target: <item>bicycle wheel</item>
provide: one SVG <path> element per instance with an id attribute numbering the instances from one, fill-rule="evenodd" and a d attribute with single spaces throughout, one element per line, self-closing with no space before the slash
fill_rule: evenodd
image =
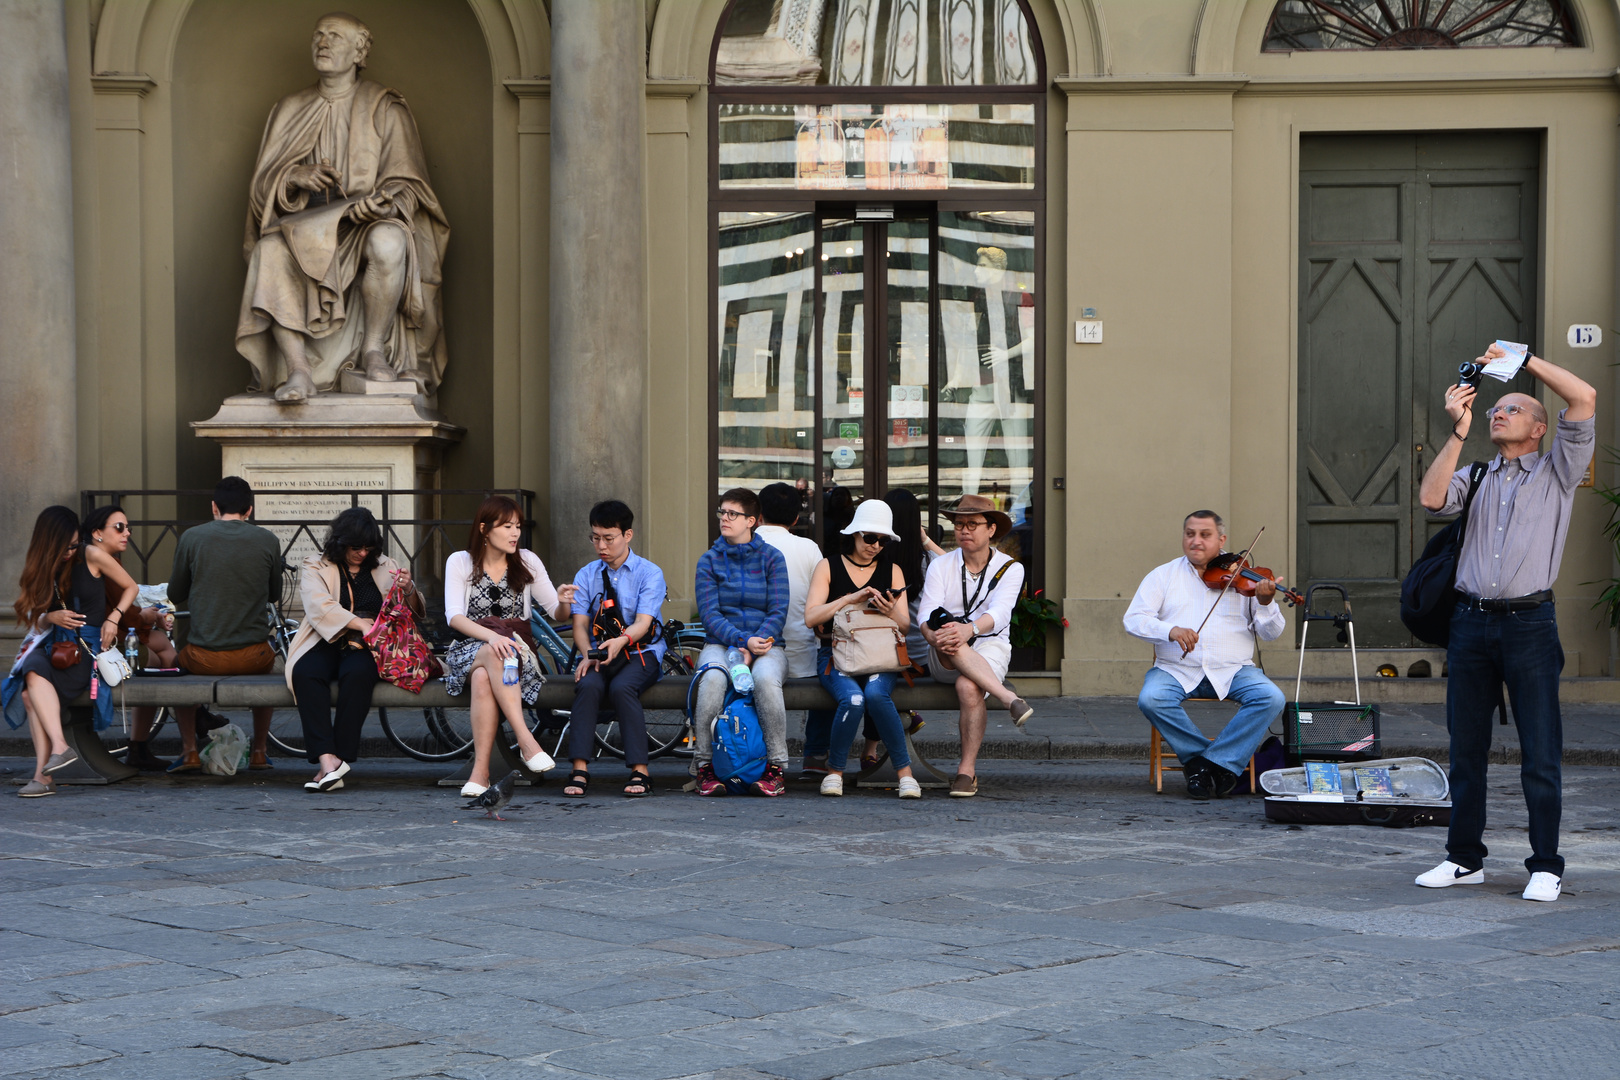
<path id="1" fill-rule="evenodd" d="M 443 718 L 444 710 L 440 708 L 424 708 L 422 721 L 400 719 L 400 723 L 393 722 L 387 709 L 379 706 L 377 712 L 385 736 L 393 746 L 410 757 L 426 762 L 444 762 L 466 756 L 472 749 L 470 730 L 464 740 L 458 738 Z"/>
<path id="2" fill-rule="evenodd" d="M 283 710 L 274 711 L 268 736 L 269 743 L 286 755 L 302 758 L 306 755 L 303 730 L 299 714 L 296 710 Z"/>

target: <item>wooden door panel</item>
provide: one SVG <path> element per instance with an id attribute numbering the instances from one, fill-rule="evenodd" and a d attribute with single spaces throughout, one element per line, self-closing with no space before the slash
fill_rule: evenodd
<path id="1" fill-rule="evenodd" d="M 1431 522 L 1416 500 L 1421 474 L 1449 433 L 1450 422 L 1438 404 L 1460 361 L 1472 358 L 1497 337 L 1535 344 L 1539 136 L 1530 132 L 1305 137 L 1301 150 L 1299 582 L 1342 581 L 1354 595 L 1359 641 L 1369 645 L 1404 646 L 1412 641 L 1398 619 L 1399 584 L 1421 547 L 1444 522 Z M 1506 392 L 1533 391 L 1527 376 L 1509 386 L 1487 379 L 1463 461 L 1492 456 L 1482 410 Z"/>

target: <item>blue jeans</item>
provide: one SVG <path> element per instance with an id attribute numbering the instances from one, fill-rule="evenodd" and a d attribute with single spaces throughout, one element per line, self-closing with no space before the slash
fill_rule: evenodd
<path id="1" fill-rule="evenodd" d="M 1235 774 L 1243 771 L 1286 702 L 1285 695 L 1257 666 L 1247 665 L 1236 671 L 1227 697 L 1241 705 L 1237 712 L 1213 741 L 1204 736 L 1190 720 L 1182 704 L 1187 697 L 1216 697 L 1207 677 L 1189 695 L 1171 673 L 1155 666 L 1149 669 L 1137 702 L 1141 711 L 1167 741 L 1183 765 L 1196 755 Z"/>
<path id="2" fill-rule="evenodd" d="M 825 757 L 828 751 L 835 711 L 826 709 L 813 709 L 806 712 L 802 753 L 805 758 L 818 757 Z"/>
<path id="3" fill-rule="evenodd" d="M 1549 601 L 1525 612 L 1486 613 L 1459 603 L 1452 614 L 1448 651 L 1447 719 L 1450 736 L 1450 782 L 1453 807 L 1446 850 L 1451 861 L 1470 870 L 1481 868 L 1488 851 L 1482 839 L 1486 817 L 1486 775 L 1494 708 L 1505 682 L 1522 751 L 1521 782 L 1528 812 L 1531 855 L 1524 863 L 1531 872 L 1548 872 L 1562 876 L 1565 862 L 1557 851 L 1561 808 L 1561 715 L 1558 694 L 1564 656 L 1556 626 L 1554 602 Z"/>
<path id="4" fill-rule="evenodd" d="M 861 677 L 851 677 L 829 667 L 830 649 L 824 648 L 818 658 L 819 682 L 838 701 L 829 741 L 827 766 L 830 771 L 844 772 L 852 744 L 865 716 L 870 714 L 877 725 L 878 733 L 888 750 L 891 764 L 897 769 L 909 766 L 904 727 L 892 699 L 892 691 L 899 673 L 887 672 Z"/>

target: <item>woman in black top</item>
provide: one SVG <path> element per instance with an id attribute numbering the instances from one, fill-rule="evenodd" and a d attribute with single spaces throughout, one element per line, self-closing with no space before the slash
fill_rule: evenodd
<path id="1" fill-rule="evenodd" d="M 820 632 L 842 608 L 861 606 L 892 619 L 903 635 L 910 621 L 906 601 L 907 582 L 902 571 L 887 554 L 886 546 L 899 538 L 893 531 L 890 507 L 875 498 L 859 504 L 849 525 L 842 530 L 846 548 L 841 555 L 820 561 L 814 570 L 806 599 L 805 623 Z M 854 738 L 865 714 L 871 715 L 900 778 L 900 798 L 920 798 L 920 786 L 912 775 L 903 726 L 891 695 L 898 671 L 853 677 L 835 669 L 830 642 L 822 646 L 817 661 L 818 679 L 837 701 L 821 794 L 837 796 L 843 793 L 843 773 Z"/>
<path id="2" fill-rule="evenodd" d="M 92 674 L 92 650 L 108 649 L 116 639 L 117 616 L 109 620 L 101 568 L 112 560 L 98 549 L 95 564 L 87 561 L 81 544 L 77 514 L 64 506 L 49 506 L 36 519 L 14 608 L 19 625 L 31 629 L 6 684 L 5 703 L 20 691 L 36 753 L 34 778 L 19 791 L 24 798 L 55 794 L 56 786 L 50 775 L 78 761 L 78 756 L 63 739 L 62 708 L 89 688 Z M 77 646 L 77 661 L 62 669 L 52 663 L 52 645 L 60 642 Z"/>

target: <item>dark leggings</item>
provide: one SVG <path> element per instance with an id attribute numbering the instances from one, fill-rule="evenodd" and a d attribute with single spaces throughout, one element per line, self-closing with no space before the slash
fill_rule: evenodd
<path id="1" fill-rule="evenodd" d="M 640 657 L 632 655 L 627 665 L 608 683 L 595 668 L 576 683 L 576 695 L 569 724 L 569 756 L 575 760 L 590 760 L 593 756 L 594 733 L 605 695 L 607 704 L 616 714 L 627 766 L 648 764 L 648 741 L 640 693 L 659 679 L 660 671 L 657 660 L 649 652 Z"/>
<path id="2" fill-rule="evenodd" d="M 358 760 L 361 729 L 369 711 L 373 689 L 380 678 L 370 650 L 345 648 L 322 640 L 295 663 L 292 684 L 302 723 L 308 762 L 318 763 L 321 754 L 332 754 L 349 763 Z M 330 684 L 335 679 L 339 685 L 335 722 L 332 716 Z"/>

